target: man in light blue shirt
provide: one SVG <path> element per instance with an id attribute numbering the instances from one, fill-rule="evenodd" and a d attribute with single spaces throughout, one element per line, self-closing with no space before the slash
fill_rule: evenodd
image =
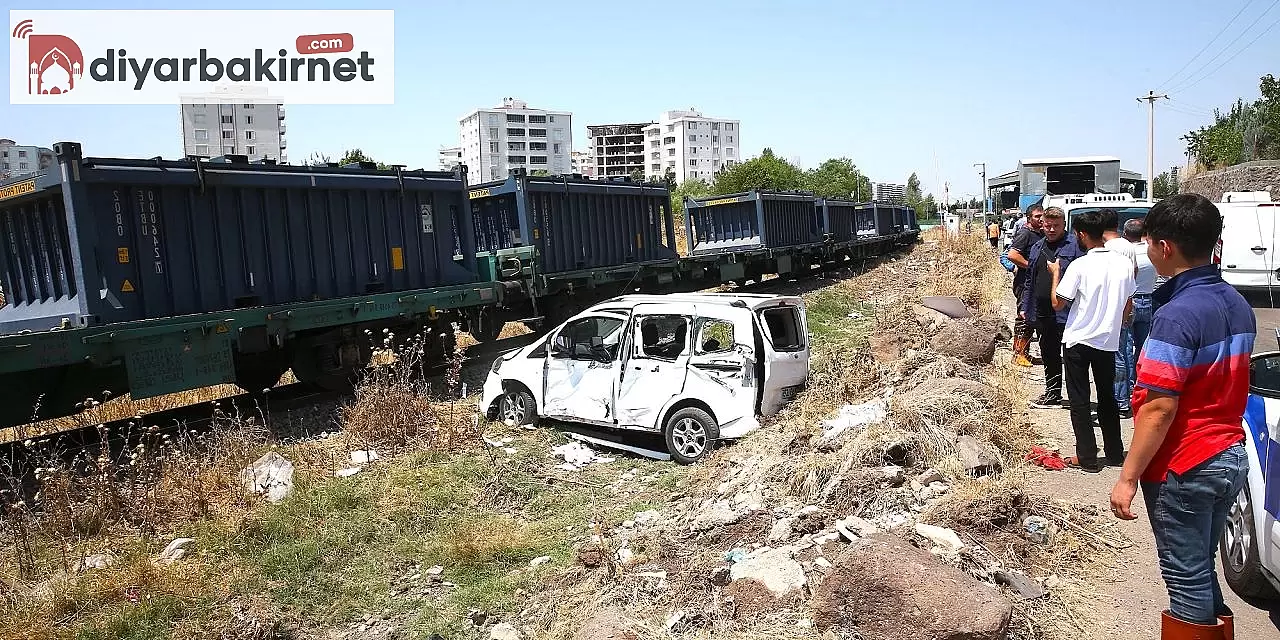
<path id="1" fill-rule="evenodd" d="M 1136 373 L 1136 364 L 1150 331 L 1152 319 L 1152 298 L 1157 274 L 1147 254 L 1147 243 L 1143 241 L 1144 227 L 1141 219 L 1131 219 L 1125 223 L 1123 239 L 1133 244 L 1136 266 L 1136 288 L 1133 296 L 1132 315 L 1128 322 L 1127 330 L 1122 331 L 1122 342 L 1116 356 L 1115 393 L 1122 418 L 1131 417 L 1131 400 Z"/>

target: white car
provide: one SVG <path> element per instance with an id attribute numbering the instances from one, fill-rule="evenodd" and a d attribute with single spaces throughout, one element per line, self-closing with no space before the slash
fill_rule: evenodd
<path id="1" fill-rule="evenodd" d="M 1250 373 L 1250 393 L 1244 419 L 1249 467 L 1247 482 L 1230 510 L 1220 544 L 1224 579 L 1241 598 L 1260 600 L 1275 600 L 1280 598 L 1280 477 L 1280 351 L 1253 355 Z"/>
<path id="2" fill-rule="evenodd" d="M 718 440 L 739 438 L 760 427 L 759 418 L 771 415 L 807 385 L 810 352 L 804 304 L 801 298 L 755 294 L 626 295 L 594 305 L 553 330 L 533 344 L 497 357 L 485 384 L 480 405 L 490 418 L 522 425 L 547 418 L 603 427 L 661 434 L 668 452 L 679 464 L 693 463 L 708 453 Z"/>

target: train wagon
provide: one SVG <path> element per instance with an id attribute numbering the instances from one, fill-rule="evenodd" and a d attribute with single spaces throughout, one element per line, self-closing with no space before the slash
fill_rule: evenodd
<path id="1" fill-rule="evenodd" d="M 819 244 L 823 242 L 821 213 L 816 207 L 817 198 L 810 193 L 796 192 L 751 191 L 743 193 L 697 199 L 687 198 L 685 203 L 686 215 L 686 229 L 690 256 L 768 249 L 777 249 Z"/>
<path id="2" fill-rule="evenodd" d="M 300 380 L 328 387 L 343 386 L 368 360 L 371 345 L 364 329 L 439 327 L 449 309 L 494 303 L 501 291 L 478 276 L 465 177 L 462 173 L 251 164 L 241 155 L 213 161 L 83 158 L 79 143 L 55 144 L 58 167 L 48 173 L 0 183 L 0 271 L 6 302 L 0 309 L 0 402 L 27 418 L 65 414 L 81 399 L 130 391 L 139 398 L 231 381 L 250 391 L 272 386 L 289 367 Z"/>
<path id="3" fill-rule="evenodd" d="M 876 236 L 873 211 L 859 206 L 858 202 L 828 198 L 817 200 L 815 205 L 819 210 L 822 222 L 822 227 L 828 239 L 835 243 L 851 242 Z"/>

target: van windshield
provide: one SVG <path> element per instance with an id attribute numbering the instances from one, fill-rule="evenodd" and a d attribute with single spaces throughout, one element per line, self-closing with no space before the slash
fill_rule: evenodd
<path id="1" fill-rule="evenodd" d="M 771 344 L 776 351 L 799 351 L 805 348 L 806 337 L 802 332 L 798 307 L 793 306 L 782 306 L 762 310 L 759 314 L 761 319 L 767 330 Z"/>
<path id="2" fill-rule="evenodd" d="M 1145 218 L 1151 208 L 1148 207 L 1084 207 L 1070 210 L 1070 215 L 1073 221 L 1080 214 L 1099 211 L 1105 208 L 1109 208 L 1117 212 L 1119 221 L 1118 231 L 1123 229 L 1124 224 L 1129 220 Z"/>

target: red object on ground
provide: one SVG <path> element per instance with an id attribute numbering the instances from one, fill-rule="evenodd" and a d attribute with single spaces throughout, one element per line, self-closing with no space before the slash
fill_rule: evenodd
<path id="1" fill-rule="evenodd" d="M 1064 470 L 1066 466 L 1065 462 L 1056 451 L 1051 451 L 1039 446 L 1033 446 L 1032 450 L 1025 458 L 1025 460 L 1049 470 Z"/>

